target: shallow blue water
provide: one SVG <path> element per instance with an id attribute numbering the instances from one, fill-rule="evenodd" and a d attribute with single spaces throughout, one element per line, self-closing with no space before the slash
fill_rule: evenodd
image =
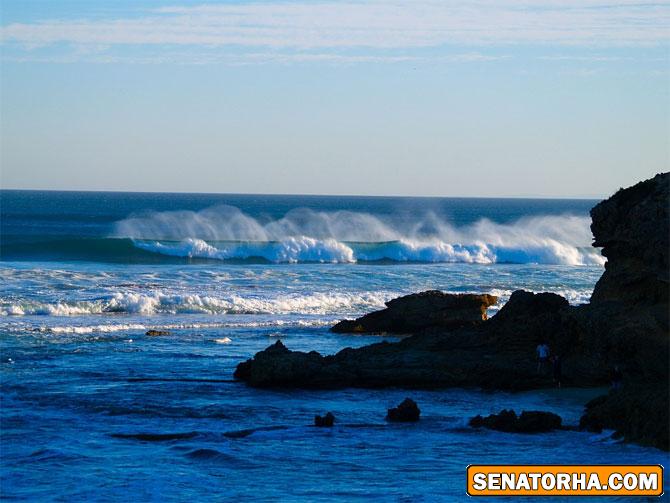
<path id="1" fill-rule="evenodd" d="M 515 288 L 562 293 L 573 303 L 585 302 L 602 271 L 602 258 L 589 248 L 588 211 L 593 201 L 493 200 L 8 192 L 3 190 L 0 276 L 1 430 L 2 496 L 36 500 L 218 500 L 226 497 L 299 500 L 363 499 L 424 501 L 464 499 L 465 467 L 473 463 L 667 463 L 667 453 L 614 442 L 604 436 L 569 431 L 529 437 L 467 429 L 467 418 L 508 408 L 554 410 L 574 425 L 592 391 L 563 389 L 520 394 L 484 393 L 474 390 L 419 391 L 391 390 L 288 391 L 254 390 L 231 380 L 235 365 L 280 339 L 290 348 L 329 353 L 378 341 L 379 337 L 330 334 L 327 327 L 335 321 L 374 309 L 397 295 L 430 288 L 459 292 L 493 292 L 504 301 Z M 422 419 L 417 425 L 388 425 L 384 420 L 385 410 L 410 395 L 421 405 Z M 338 425 L 327 431 L 310 427 L 314 414 L 335 413 Z M 182 434 L 173 440 L 143 441 L 118 434 Z M 170 329 L 171 336 L 154 338 L 143 335 L 149 328 Z M 262 430 L 236 439 L 225 434 L 251 428 Z"/>

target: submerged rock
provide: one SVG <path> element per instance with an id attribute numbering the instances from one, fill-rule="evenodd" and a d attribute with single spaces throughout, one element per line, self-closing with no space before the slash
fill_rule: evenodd
<path id="1" fill-rule="evenodd" d="M 157 442 L 190 439 L 195 437 L 199 434 L 196 432 L 189 432 L 185 433 L 114 433 L 110 435 L 115 438 L 128 439 L 132 439 L 147 442 Z"/>
<path id="2" fill-rule="evenodd" d="M 394 299 L 386 303 L 386 309 L 370 313 L 354 320 L 343 320 L 332 327 L 331 331 L 338 333 L 388 333 L 403 334 L 414 333 L 429 328 L 453 328 L 477 324 L 487 319 L 486 310 L 497 302 L 497 297 L 486 294 L 479 295 L 473 294 L 450 294 L 434 290 L 408 295 Z"/>
<path id="3" fill-rule="evenodd" d="M 419 420 L 421 411 L 415 401 L 409 398 L 405 398 L 397 407 L 388 409 L 386 418 L 390 421 L 395 422 L 415 422 Z"/>
<path id="4" fill-rule="evenodd" d="M 325 416 L 316 415 L 314 419 L 314 425 L 318 427 L 331 427 L 334 425 L 335 417 L 332 412 L 328 412 Z"/>
<path id="5" fill-rule="evenodd" d="M 554 413 L 539 411 L 523 411 L 519 417 L 513 410 L 503 410 L 498 414 L 493 414 L 483 418 L 481 415 L 476 416 L 469 421 L 469 425 L 477 428 L 482 427 L 499 431 L 518 433 L 540 433 L 562 428 L 562 418 Z"/>
<path id="6" fill-rule="evenodd" d="M 171 335 L 171 331 L 161 330 L 157 330 L 151 329 L 153 330 L 149 330 L 144 334 L 147 336 L 166 336 Z"/>

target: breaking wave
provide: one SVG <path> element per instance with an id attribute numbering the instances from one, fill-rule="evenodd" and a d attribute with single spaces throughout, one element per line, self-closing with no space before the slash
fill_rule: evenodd
<path id="1" fill-rule="evenodd" d="M 273 298 L 260 298 L 232 295 L 221 297 L 194 294 L 178 295 L 158 291 L 149 293 L 118 292 L 107 298 L 88 301 L 49 303 L 27 300 L 0 301 L 0 315 L 7 316 L 42 315 L 51 316 L 71 316 L 97 314 L 139 314 L 143 315 L 164 314 L 248 314 L 289 315 L 293 314 L 314 315 L 323 315 L 356 312 L 382 308 L 385 301 L 398 295 L 398 292 L 326 293 L 316 293 L 304 295 L 289 295 Z"/>
<path id="2" fill-rule="evenodd" d="M 400 219 L 347 211 L 319 212 L 306 209 L 294 209 L 279 219 L 265 221 L 254 218 L 231 206 L 219 206 L 200 211 L 170 211 L 129 218 L 116 223 L 114 236 L 117 240 L 130 239 L 135 249 L 168 257 L 229 261 L 247 261 L 251 260 L 281 263 L 313 262 L 321 263 L 388 262 L 450 262 L 484 264 L 501 263 L 533 263 L 567 265 L 603 265 L 605 261 L 598 250 L 590 247 L 591 237 L 588 217 L 564 215 L 526 217 L 511 223 L 500 224 L 484 218 L 469 226 L 456 227 L 433 213 L 428 213 L 416 219 Z"/>

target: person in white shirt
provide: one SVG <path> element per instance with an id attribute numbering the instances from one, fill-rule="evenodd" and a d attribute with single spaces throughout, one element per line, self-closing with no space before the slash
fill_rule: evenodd
<path id="1" fill-rule="evenodd" d="M 538 362 L 537 371 L 539 373 L 543 372 L 546 367 L 547 363 L 549 359 L 550 351 L 549 346 L 544 342 L 543 342 L 537 346 L 536 350 Z"/>

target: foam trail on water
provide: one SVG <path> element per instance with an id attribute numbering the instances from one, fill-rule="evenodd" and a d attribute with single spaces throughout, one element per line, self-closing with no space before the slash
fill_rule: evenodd
<path id="1" fill-rule="evenodd" d="M 272 298 L 254 297 L 245 297 L 237 295 L 215 296 L 192 294 L 175 294 L 155 291 L 150 293 L 116 292 L 108 298 L 90 301 L 47 303 L 29 300 L 21 301 L 0 301 L 0 315 L 5 316 L 43 315 L 50 316 L 68 316 L 111 313 L 148 315 L 157 314 L 213 314 L 217 315 L 238 314 L 298 314 L 323 315 L 365 311 L 382 308 L 386 301 L 400 294 L 396 292 L 368 292 L 354 293 L 338 292 L 286 295 Z"/>
<path id="2" fill-rule="evenodd" d="M 198 212 L 186 211 L 163 212 L 125 219 L 116 224 L 115 237 L 132 238 L 136 247 L 152 252 L 170 256 L 224 260 L 262 259 L 271 262 L 318 262 L 349 263 L 359 261 L 437 262 L 456 262 L 486 264 L 499 263 L 534 263 L 572 265 L 603 265 L 605 260 L 596 249 L 590 248 L 589 218 L 571 215 L 528 217 L 504 225 L 483 219 L 469 226 L 455 227 L 431 212 L 411 221 L 348 211 L 318 212 L 306 209 L 291 210 L 282 218 L 262 223 L 231 206 L 218 206 Z"/>

